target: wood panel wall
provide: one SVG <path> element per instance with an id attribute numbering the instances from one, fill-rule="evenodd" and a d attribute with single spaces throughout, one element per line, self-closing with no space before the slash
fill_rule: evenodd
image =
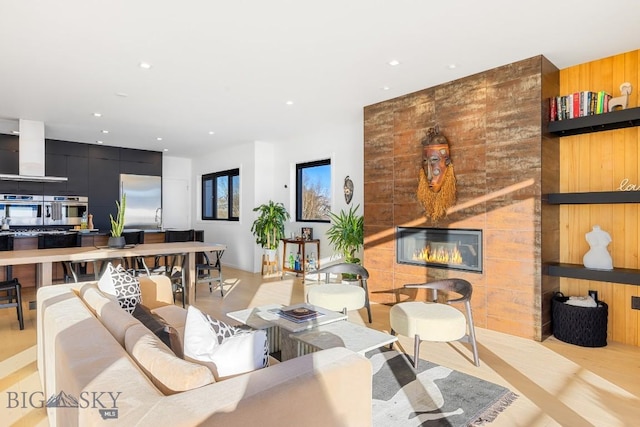
<path id="1" fill-rule="evenodd" d="M 568 192 L 615 191 L 625 178 L 640 188 L 640 127 L 624 129 L 560 138 L 560 191 Z M 560 207 L 560 246 L 561 262 L 581 264 L 583 256 L 590 249 L 584 235 L 595 225 L 599 225 L 612 236 L 612 242 L 609 247 L 614 267 L 640 269 L 638 254 L 640 250 L 640 204 L 597 205 L 564 205 Z M 640 87 L 640 51 L 637 50 L 560 70 L 560 95 L 586 90 L 595 91 L 605 90 L 614 96 L 620 96 L 619 85 L 624 82 L 629 82 L 634 86 L 629 101 L 629 107 L 637 107 Z M 609 305 L 608 339 L 615 341 L 640 346 L 640 310 L 631 310 L 631 296 L 640 296 L 640 286 L 562 278 L 559 287 L 565 295 L 585 295 L 592 289 L 599 291 L 599 298 Z"/>
<path id="2" fill-rule="evenodd" d="M 555 285 L 551 282 L 546 288 L 542 280 L 542 216 L 541 197 L 544 186 L 557 186 L 557 144 L 545 145 L 542 129 L 547 115 L 543 100 L 558 92 L 558 69 L 541 55 L 367 107 L 364 111 L 364 178 L 365 246 L 364 264 L 370 273 L 369 288 L 372 301 L 387 303 L 422 297 L 400 289 L 406 283 L 417 283 L 448 277 L 459 277 L 470 281 L 474 287 L 472 303 L 476 325 L 520 336 L 541 340 L 544 333 L 543 326 L 549 323 L 549 301 Z M 438 223 L 438 227 L 483 229 L 484 272 L 480 274 L 396 264 L 395 231 L 396 226 L 428 227 L 415 194 L 422 160 L 421 143 L 427 129 L 437 124 L 449 141 L 457 180 L 458 200 L 448 217 Z M 556 212 L 545 219 L 553 232 L 558 227 Z M 542 175 L 545 153 L 550 162 L 545 168 L 552 179 L 543 179 Z M 555 256 L 557 245 L 549 247 L 550 259 Z"/>

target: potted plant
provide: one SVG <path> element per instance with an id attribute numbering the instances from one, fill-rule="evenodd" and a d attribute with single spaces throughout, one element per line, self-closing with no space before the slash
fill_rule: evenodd
<path id="1" fill-rule="evenodd" d="M 124 228 L 124 216 L 126 205 L 126 194 L 127 193 L 123 194 L 120 202 L 116 201 L 117 213 L 115 220 L 110 213 L 111 231 L 111 236 L 108 240 L 108 246 L 114 248 L 123 248 L 125 245 L 125 239 L 122 235 Z"/>
<path id="2" fill-rule="evenodd" d="M 259 206 L 253 209 L 254 212 L 259 212 L 259 216 L 252 224 L 251 230 L 256 239 L 256 243 L 260 245 L 264 249 L 269 261 L 276 261 L 276 252 L 279 245 L 279 241 L 285 237 L 284 228 L 285 222 L 291 217 L 281 202 L 274 202 L 271 200 L 267 203 Z"/>
<path id="3" fill-rule="evenodd" d="M 364 240 L 364 217 L 356 214 L 360 205 L 350 207 L 348 212 L 341 210 L 338 215 L 330 211 L 328 215 L 332 223 L 326 234 L 329 241 L 333 246 L 335 250 L 341 253 L 343 258 L 344 262 L 360 264 L 360 259 L 356 257 L 356 253 L 362 248 Z"/>

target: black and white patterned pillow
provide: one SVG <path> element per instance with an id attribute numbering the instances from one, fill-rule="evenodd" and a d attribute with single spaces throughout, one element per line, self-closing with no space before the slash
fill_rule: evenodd
<path id="1" fill-rule="evenodd" d="M 222 321 L 212 318 L 209 314 L 202 313 L 205 317 L 214 333 L 215 334 L 219 345 L 223 344 L 224 340 L 235 336 L 244 335 L 249 335 L 256 332 L 255 330 L 247 326 L 237 326 L 229 325 Z M 262 367 L 269 367 L 269 341 L 265 339 L 264 343 Z"/>
<path id="2" fill-rule="evenodd" d="M 137 278 L 133 276 L 124 269 L 122 265 L 115 267 L 110 262 L 98 283 L 98 286 L 101 291 L 117 297 L 120 307 L 130 313 L 134 312 L 136 305 L 141 304 L 141 292 L 139 282 Z"/>

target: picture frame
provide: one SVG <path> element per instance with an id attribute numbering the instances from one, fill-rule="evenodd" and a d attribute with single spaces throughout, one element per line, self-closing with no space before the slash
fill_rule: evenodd
<path id="1" fill-rule="evenodd" d="M 302 227 L 301 230 L 302 239 L 306 241 L 314 240 L 313 239 L 313 229 L 310 227 Z"/>

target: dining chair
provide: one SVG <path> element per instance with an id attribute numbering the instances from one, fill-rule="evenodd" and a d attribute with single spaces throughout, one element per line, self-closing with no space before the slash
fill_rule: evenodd
<path id="1" fill-rule="evenodd" d="M 0 238 L 0 251 L 13 251 L 14 241 L 14 236 L 10 235 L 2 235 Z M 12 266 L 5 266 L 5 280 L 10 280 L 12 277 Z"/>
<path id="2" fill-rule="evenodd" d="M 125 269 L 137 276 L 144 273 L 148 276 L 152 275 L 145 261 L 144 257 L 141 256 L 124 259 Z M 124 230 L 121 235 L 124 237 L 126 245 L 133 245 L 144 244 L 145 236 L 144 230 Z"/>
<path id="3" fill-rule="evenodd" d="M 462 279 L 454 278 L 419 284 L 408 284 L 403 287 L 407 289 L 426 289 L 428 293 L 428 302 L 416 301 L 411 301 L 395 304 L 390 310 L 390 317 L 391 335 L 397 334 L 414 338 L 414 355 L 413 366 L 417 370 L 419 358 L 419 348 L 421 341 L 443 342 L 462 341 L 471 343 L 475 366 L 480 365 L 472 313 L 471 308 L 471 300 L 473 288 L 470 282 Z M 451 306 L 452 303 L 463 303 L 466 315 L 459 310 Z M 438 293 L 443 294 L 444 302 L 438 302 Z"/>
<path id="4" fill-rule="evenodd" d="M 21 286 L 18 280 L 12 277 L 12 270 L 11 266 L 6 266 L 5 271 L 5 277 L 3 281 L 0 281 L 0 308 L 9 308 L 16 307 L 20 330 L 24 330 L 24 323 L 22 301 L 21 290 Z M 0 251 L 13 251 L 14 237 L 10 235 L 0 236 Z"/>
<path id="5" fill-rule="evenodd" d="M 197 295 L 197 285 L 201 283 L 208 283 L 210 294 L 213 290 L 213 285 L 214 281 L 220 289 L 221 296 L 224 297 L 223 280 L 221 268 L 221 260 L 224 250 L 219 251 L 205 252 L 200 253 L 204 262 L 196 264 L 196 285 L 194 289 L 194 300 Z"/>
<path id="6" fill-rule="evenodd" d="M 186 267 L 185 263 L 187 258 L 185 253 L 177 253 L 171 255 L 165 256 L 165 274 L 171 279 L 174 295 L 174 302 L 176 294 L 181 294 L 183 308 L 185 305 Z M 165 230 L 165 243 L 178 242 L 186 242 L 195 240 L 195 232 L 194 228 L 189 230 Z"/>
<path id="7" fill-rule="evenodd" d="M 42 234 L 38 235 L 38 249 L 51 249 L 62 248 L 81 247 L 81 237 L 80 233 L 64 233 L 62 234 Z M 63 275 L 64 282 L 69 282 L 71 281 L 78 282 L 79 278 L 83 278 L 87 277 L 87 261 L 81 260 L 79 261 L 67 261 L 61 262 L 63 269 Z"/>

